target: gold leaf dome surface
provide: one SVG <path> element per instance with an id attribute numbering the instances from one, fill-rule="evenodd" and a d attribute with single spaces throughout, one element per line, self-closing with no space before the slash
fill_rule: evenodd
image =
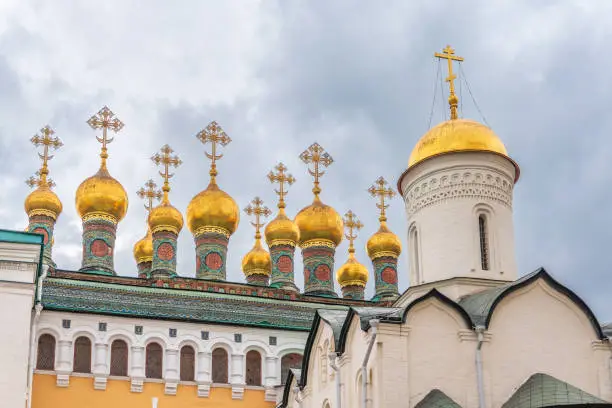
<path id="1" fill-rule="evenodd" d="M 281 209 L 277 217 L 268 223 L 265 228 L 265 235 L 266 241 L 269 246 L 276 242 L 285 241 L 296 245 L 300 236 L 300 232 L 298 227 L 295 222 L 294 222 L 286 216 L 284 209 Z"/>
<path id="2" fill-rule="evenodd" d="M 165 199 L 161 204 L 151 210 L 148 219 L 149 226 L 152 232 L 159 229 L 164 230 L 170 230 L 178 234 L 183 226 L 183 218 L 181 212 L 173 206 Z"/>
<path id="3" fill-rule="evenodd" d="M 374 258 L 386 255 L 397 257 L 401 254 L 401 242 L 397 235 L 396 235 L 389 230 L 385 222 L 383 221 L 378 231 L 370 237 L 366 245 L 366 249 L 369 257 Z"/>
<path id="4" fill-rule="evenodd" d="M 187 223 L 190 231 L 194 233 L 203 227 L 219 227 L 225 229 L 231 234 L 236 231 L 239 221 L 239 209 L 234 199 L 218 187 L 217 183 L 211 182 L 206 189 L 194 196 L 187 208 Z"/>
<path id="5" fill-rule="evenodd" d="M 138 264 L 145 262 L 151 262 L 153 257 L 153 243 L 152 234 L 150 229 L 148 229 L 147 234 L 143 238 L 136 242 L 134 246 L 133 251 L 134 258 Z"/>
<path id="6" fill-rule="evenodd" d="M 507 151 L 502 141 L 489 127 L 475 121 L 464 119 L 456 119 L 443 122 L 430 129 L 418 142 L 410 155 L 408 167 L 411 167 L 420 162 L 428 158 L 446 153 L 464 151 L 486 151 L 496 153 L 508 157 Z"/>
<path id="7" fill-rule="evenodd" d="M 111 216 L 118 222 L 125 216 L 128 205 L 128 196 L 123 186 L 115 179 L 111 176 L 105 166 L 102 166 L 94 176 L 88 178 L 81 183 L 76 192 L 76 208 L 81 218 L 93 213 L 100 213 Z"/>
<path id="8" fill-rule="evenodd" d="M 312 240 L 327 240 L 333 242 L 336 246 L 342 241 L 344 225 L 341 217 L 333 208 L 321 202 L 317 195 L 312 204 L 302 209 L 295 217 L 295 222 L 299 229 L 299 244 L 301 245 Z"/>
<path id="9" fill-rule="evenodd" d="M 272 263 L 270 254 L 262 247 L 260 239 L 256 239 L 255 246 L 242 258 L 242 269 L 245 275 L 249 276 L 257 274 L 271 276 Z"/>
<path id="10" fill-rule="evenodd" d="M 35 215 L 46 215 L 56 219 L 62 211 L 63 207 L 59 197 L 47 186 L 40 186 L 30 193 L 25 200 L 24 205 L 25 210 L 28 216 Z"/>
<path id="11" fill-rule="evenodd" d="M 351 253 L 348 260 L 337 270 L 336 275 L 337 280 L 341 287 L 352 286 L 360 286 L 365 287 L 368 280 L 369 273 L 367 268 L 362 264 L 357 261 L 353 253 Z"/>

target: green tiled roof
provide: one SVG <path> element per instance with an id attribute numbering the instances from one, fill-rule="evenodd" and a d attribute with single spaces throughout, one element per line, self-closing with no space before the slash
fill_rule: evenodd
<path id="1" fill-rule="evenodd" d="M 415 408 L 461 408 L 461 406 L 454 401 L 444 393 L 438 389 L 434 389 L 427 394 L 420 402 L 416 404 Z"/>
<path id="2" fill-rule="evenodd" d="M 28 244 L 43 244 L 43 235 L 39 234 L 17 231 L 0 229 L 0 242 L 8 242 Z"/>
<path id="3" fill-rule="evenodd" d="M 611 406 L 607 402 L 567 383 L 545 374 L 539 373 L 531 376 L 512 396 L 506 403 L 502 405 L 502 408 L 536 408 L 569 405 L 583 405 L 587 404 L 606 405 Z"/>

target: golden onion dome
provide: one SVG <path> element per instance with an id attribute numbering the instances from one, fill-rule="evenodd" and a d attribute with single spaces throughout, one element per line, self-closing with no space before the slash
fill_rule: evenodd
<path id="1" fill-rule="evenodd" d="M 283 208 L 281 208 L 276 218 L 271 221 L 266 225 L 265 232 L 265 236 L 268 246 L 274 245 L 274 243 L 288 243 L 294 246 L 297 244 L 300 236 L 300 232 L 295 222 L 288 218 Z"/>
<path id="2" fill-rule="evenodd" d="M 94 176 L 88 178 L 81 183 L 76 192 L 76 208 L 81 218 L 85 218 L 88 214 L 100 214 L 110 216 L 118 223 L 125 216 L 128 205 L 128 197 L 125 190 L 121 184 L 109 174 L 106 166 L 102 165 L 98 171 Z"/>
<path id="3" fill-rule="evenodd" d="M 28 216 L 39 215 L 44 215 L 56 219 L 62 211 L 63 207 L 59 197 L 46 185 L 41 185 L 29 194 L 25 200 L 24 205 L 25 210 Z"/>
<path id="4" fill-rule="evenodd" d="M 371 236 L 366 245 L 366 249 L 369 257 L 372 259 L 383 256 L 391 256 L 397 258 L 401 253 L 401 242 L 397 235 L 396 235 L 389 230 L 385 221 L 382 221 L 379 230 Z"/>
<path id="5" fill-rule="evenodd" d="M 134 245 L 133 252 L 134 258 L 138 264 L 146 262 L 151 262 L 153 257 L 153 243 L 152 234 L 150 229 L 148 229 L 147 234 Z"/>
<path id="6" fill-rule="evenodd" d="M 160 230 L 168 230 L 178 234 L 183 226 L 183 218 L 180 211 L 170 204 L 166 196 L 161 204 L 151 210 L 148 219 L 149 228 L 154 232 Z"/>
<path id="7" fill-rule="evenodd" d="M 242 270 L 246 276 L 257 275 L 255 274 L 270 276 L 272 267 L 271 255 L 262 247 L 260 239 L 256 239 L 254 246 L 242 259 Z"/>
<path id="8" fill-rule="evenodd" d="M 354 253 L 350 253 L 348 261 L 337 270 L 336 275 L 337 280 L 341 287 L 352 286 L 358 286 L 365 287 L 368 280 L 369 273 L 367 268 L 356 260 Z"/>
<path id="9" fill-rule="evenodd" d="M 325 240 L 333 242 L 337 246 L 342 240 L 344 227 L 342 219 L 338 213 L 331 207 L 322 203 L 318 196 L 316 196 L 312 204 L 302 209 L 295 217 L 295 222 L 299 229 L 299 244 L 302 245 L 308 241 L 317 240 Z"/>
<path id="10" fill-rule="evenodd" d="M 408 167 L 411 167 L 422 161 L 432 157 L 447 153 L 465 151 L 483 151 L 495 153 L 508 157 L 507 151 L 503 143 L 497 135 L 493 132 L 491 128 L 475 121 L 464 119 L 453 119 L 441 123 L 430 129 L 419 141 L 414 148 L 410 156 Z"/>
<path id="11" fill-rule="evenodd" d="M 200 228 L 207 227 L 217 227 L 228 231 L 229 235 L 236 231 L 239 221 L 239 209 L 234 199 L 225 192 L 219 188 L 215 182 L 211 182 L 205 190 L 193 197 L 188 206 L 187 211 L 187 223 L 190 230 L 194 235 Z"/>

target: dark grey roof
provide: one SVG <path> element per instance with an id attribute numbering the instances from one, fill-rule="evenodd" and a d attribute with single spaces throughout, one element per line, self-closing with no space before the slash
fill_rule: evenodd
<path id="1" fill-rule="evenodd" d="M 358 316 L 360 320 L 361 330 L 367 331 L 370 327 L 370 320 L 374 319 L 385 320 L 390 321 L 398 319 L 401 321 L 404 310 L 404 308 L 376 307 L 353 307 L 352 309 Z"/>
<path id="2" fill-rule="evenodd" d="M 434 389 L 428 393 L 420 402 L 416 404 L 415 408 L 461 408 L 461 406 L 441 391 L 437 389 Z"/>
<path id="3" fill-rule="evenodd" d="M 348 314 L 348 310 L 338 310 L 319 309 L 317 312 L 321 319 L 328 323 L 331 326 L 334 338 L 335 350 L 338 350 L 339 341 L 343 325 Z"/>
<path id="4" fill-rule="evenodd" d="M 510 398 L 507 402 L 502 405 L 502 408 L 538 408 L 565 405 L 592 404 L 602 404 L 609 405 L 607 402 L 563 381 L 557 379 L 547 374 L 538 373 L 531 376 Z"/>
<path id="5" fill-rule="evenodd" d="M 301 369 L 293 368 L 290 369 L 290 370 L 293 374 L 293 376 L 296 380 L 297 383 L 299 383 L 301 376 Z"/>
<path id="6" fill-rule="evenodd" d="M 612 322 L 610 323 L 609 323 L 602 325 L 602 329 L 604 334 L 609 337 L 612 337 Z"/>

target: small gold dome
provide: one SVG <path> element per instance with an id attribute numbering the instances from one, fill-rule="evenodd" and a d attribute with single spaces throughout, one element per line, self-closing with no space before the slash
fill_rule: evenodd
<path id="1" fill-rule="evenodd" d="M 147 234 L 134 245 L 133 252 L 135 260 L 139 264 L 146 262 L 151 262 L 153 257 L 153 243 L 152 234 L 150 229 L 148 229 Z"/>
<path id="2" fill-rule="evenodd" d="M 327 240 L 333 242 L 336 246 L 342 241 L 344 225 L 341 217 L 333 208 L 322 203 L 318 196 L 316 196 L 312 204 L 302 209 L 295 217 L 295 222 L 298 226 L 300 235 L 299 240 L 300 245 L 312 240 Z"/>
<path id="3" fill-rule="evenodd" d="M 217 183 L 211 182 L 205 190 L 193 197 L 188 206 L 187 211 L 187 223 L 190 230 L 194 235 L 201 227 L 219 227 L 225 229 L 231 234 L 236 231 L 239 221 L 239 209 L 232 197 L 218 187 Z"/>
<path id="4" fill-rule="evenodd" d="M 341 287 L 352 286 L 360 286 L 365 287 L 368 280 L 369 273 L 367 268 L 362 264 L 357 261 L 353 253 L 350 253 L 348 261 L 337 270 L 336 275 L 337 280 Z"/>
<path id="5" fill-rule="evenodd" d="M 173 206 L 165 198 L 164 201 L 159 205 L 151 210 L 148 219 L 148 223 L 151 231 L 164 230 L 169 230 L 177 234 L 180 232 L 183 226 L 183 218 L 181 212 Z"/>
<path id="6" fill-rule="evenodd" d="M 486 151 L 495 153 L 508 157 L 507 151 L 504 145 L 497 135 L 487 126 L 471 120 L 461 119 L 456 119 L 443 122 L 430 129 L 419 141 L 414 148 L 410 156 L 408 167 L 411 167 L 420 162 L 428 158 L 446 153 L 462 151 Z"/>
<path id="7" fill-rule="evenodd" d="M 111 216 L 118 222 L 125 216 L 128 205 L 128 197 L 126 192 L 122 185 L 115 179 L 111 176 L 105 166 L 102 166 L 94 176 L 88 178 L 81 183 L 76 192 L 76 208 L 81 218 L 93 213 L 99 213 Z"/>
<path id="8" fill-rule="evenodd" d="M 265 236 L 268 246 L 272 245 L 276 242 L 288 242 L 295 246 L 299 240 L 300 232 L 296 223 L 287 217 L 283 208 L 281 208 L 276 218 L 267 224 L 265 230 Z"/>
<path id="9" fill-rule="evenodd" d="M 45 215 L 50 217 L 56 219 L 62 211 L 63 207 L 59 197 L 47 186 L 40 186 L 30 193 L 27 197 L 24 204 L 25 210 L 28 216 L 37 215 Z"/>
<path id="10" fill-rule="evenodd" d="M 242 259 L 242 269 L 245 275 L 249 276 L 257 274 L 269 276 L 271 275 L 272 263 L 270 254 L 262 247 L 260 239 L 256 239 L 254 246 Z"/>
<path id="11" fill-rule="evenodd" d="M 386 222 L 382 220 L 379 230 L 371 236 L 366 245 L 368 256 L 372 259 L 382 256 L 392 256 L 397 258 L 401 253 L 401 243 L 398 237 L 388 229 Z"/>

